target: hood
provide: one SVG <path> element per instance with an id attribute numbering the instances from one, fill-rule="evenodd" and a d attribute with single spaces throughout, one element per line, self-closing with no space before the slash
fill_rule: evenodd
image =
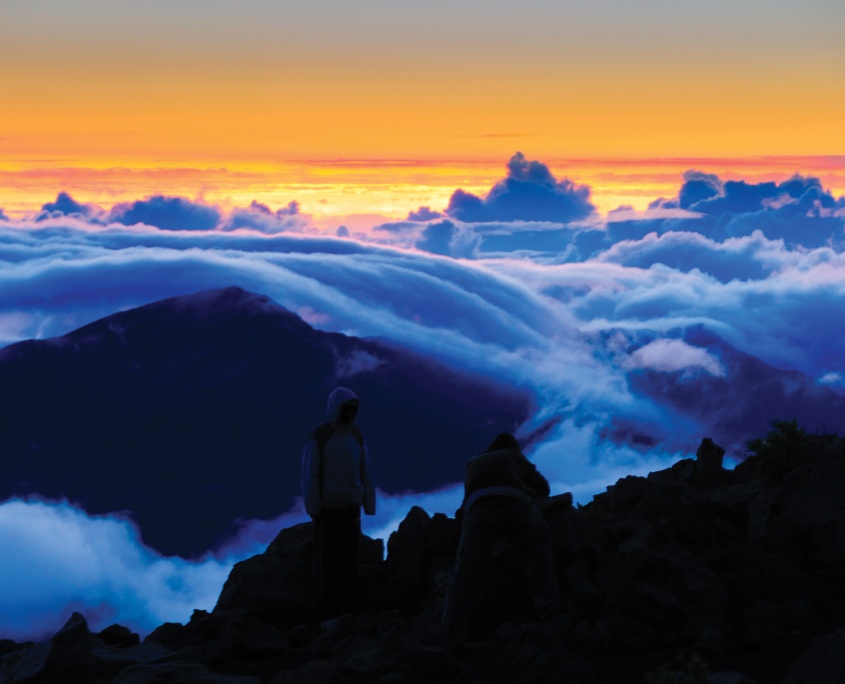
<path id="1" fill-rule="evenodd" d="M 337 422 L 340 409 L 342 405 L 351 400 L 359 400 L 358 396 L 350 389 L 343 387 L 337 387 L 329 395 L 327 406 L 327 411 L 330 422 Z"/>

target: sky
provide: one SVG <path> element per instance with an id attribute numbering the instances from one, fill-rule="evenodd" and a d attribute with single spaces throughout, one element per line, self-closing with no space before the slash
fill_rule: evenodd
<path id="1" fill-rule="evenodd" d="M 17 216 L 50 200 L 53 190 L 65 189 L 81 200 L 107 203 L 162 192 L 237 204 L 256 200 L 278 204 L 298 200 L 311 215 L 378 213 L 395 216 L 425 204 L 442 203 L 456 186 L 479 192 L 497 178 L 502 162 L 519 149 L 563 175 L 579 164 L 579 179 L 603 190 L 597 197 L 603 209 L 637 202 L 636 189 L 625 179 L 634 171 L 640 191 L 692 167 L 724 175 L 756 165 L 754 172 L 822 174 L 829 162 L 807 158 L 842 154 L 845 91 L 836 86 L 844 68 L 845 9 L 839 0 L 672 2 L 504 0 L 364 2 L 245 0 L 236 4 L 211 0 L 155 0 L 141 4 L 103 0 L 0 0 L 0 72 L 5 102 L 0 114 L 0 187 L 6 212 Z M 819 176 L 833 189 L 844 190 L 840 159 L 836 175 Z M 800 157 L 784 165 L 782 157 Z"/>
<path id="2" fill-rule="evenodd" d="M 625 474 L 644 474 L 687 455 L 711 420 L 637 392 L 631 378 L 645 369 L 683 383 L 732 377 L 733 369 L 723 347 L 700 346 L 690 332 L 704 329 L 735 349 L 839 393 L 845 391 L 845 321 L 829 314 L 845 307 L 845 90 L 838 86 L 845 64 L 845 5 L 837 0 L 690 3 L 601 1 L 313 2 L 176 0 L 129 3 L 112 0 L 0 0 L 0 344 L 61 335 L 95 319 L 162 298 L 232 284 L 269 296 L 320 329 L 382 337 L 462 367 L 529 388 L 541 408 L 523 428 L 524 434 L 554 418 L 557 426 L 530 454 L 557 491 L 571 491 L 582 501 Z M 274 521 L 248 521 L 240 535 L 198 559 L 166 558 L 145 546 L 127 515 L 91 516 L 73 502 L 30 499 L 0 502 L 0 606 L 0 637 L 37 638 L 59 628 L 71 611 L 81 609 L 98 629 L 117 621 L 145 634 L 165 620 L 185 621 L 193 608 L 211 609 L 232 563 L 260 550 L 281 526 L 304 519 L 299 502 L 283 502 Z M 446 482 L 438 491 L 384 495 L 367 532 L 385 537 L 413 504 L 451 513 L 460 502 L 460 484 Z M 657 440 L 652 450 L 603 437 L 620 421 Z"/>

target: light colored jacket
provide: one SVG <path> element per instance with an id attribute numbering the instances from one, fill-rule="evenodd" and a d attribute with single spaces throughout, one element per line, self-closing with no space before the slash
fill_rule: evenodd
<path id="1" fill-rule="evenodd" d="M 339 421 L 340 410 L 344 403 L 359 398 L 349 388 L 339 387 L 330 393 L 327 409 L 329 422 L 321 425 L 314 429 L 306 442 L 302 457 L 301 486 L 306 512 L 313 517 L 324 508 L 335 507 L 363 507 L 366 515 L 375 515 L 376 498 L 366 446 L 360 431 L 354 422 L 346 426 Z"/>

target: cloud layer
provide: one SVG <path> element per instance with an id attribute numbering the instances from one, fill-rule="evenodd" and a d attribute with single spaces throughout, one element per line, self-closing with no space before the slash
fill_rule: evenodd
<path id="1" fill-rule="evenodd" d="M 531 443 L 530 454 L 558 490 L 568 489 L 584 500 L 620 476 L 655 469 L 692 452 L 702 436 L 724 441 L 725 422 L 673 399 L 686 387 L 730 387 L 732 392 L 751 357 L 777 369 L 802 373 L 810 384 L 841 395 L 845 390 L 845 366 L 841 352 L 845 320 L 834 313 L 845 308 L 845 201 L 826 192 L 816 179 L 797 176 L 781 184 L 726 181 L 694 170 L 685 175 L 674 198 L 658 199 L 642 214 L 623 208 L 603 218 L 595 215 L 588 188 L 554 178 L 545 165 L 515 155 L 504 178 L 483 198 L 456 191 L 444 213 L 423 206 L 402 222 L 334 235 L 320 234 L 294 203 L 277 209 L 257 204 L 227 211 L 202 202 L 159 195 L 108 209 L 79 204 L 63 193 L 27 221 L 0 221 L 0 343 L 60 335 L 104 315 L 166 297 L 232 284 L 267 295 L 321 329 L 382 338 L 531 390 L 540 408 L 519 434 Z M 281 511 L 275 521 L 247 522 L 239 536 L 207 558 L 194 562 L 159 557 L 143 547 L 128 520 L 91 517 L 69 504 L 11 501 L 0 504 L 0 545 L 12 552 L 0 567 L 3 605 L 14 597 L 16 610 L 0 627 L 0 636 L 26 638 L 60 625 L 63 614 L 79 605 L 97 613 L 100 626 L 115 620 L 145 631 L 164 619 L 186 619 L 190 608 L 210 607 L 232 561 L 266 545 L 280 525 L 302 519 L 301 510 Z M 414 502 L 451 513 L 460 502 L 460 488 L 453 482 L 434 492 L 385 497 L 378 518 L 367 522 L 370 532 L 386 535 Z M 67 578 L 57 575 L 58 552 L 71 561 Z M 367 372 L 367 359 L 349 359 L 349 373 Z M 104 569 L 93 567 L 83 550 L 93 548 Z M 44 539 L 61 538 L 64 546 L 50 549 Z"/>
<path id="2" fill-rule="evenodd" d="M 552 175 L 547 166 L 537 161 L 528 161 L 520 151 L 509 160 L 507 177 L 495 184 L 486 197 L 481 198 L 459 189 L 453 193 L 446 211 L 451 218 L 467 222 L 508 221 L 519 220 L 565 222 L 582 219 L 593 213 L 595 208 L 590 201 L 590 187 L 578 186 L 567 178 L 559 181 Z"/>

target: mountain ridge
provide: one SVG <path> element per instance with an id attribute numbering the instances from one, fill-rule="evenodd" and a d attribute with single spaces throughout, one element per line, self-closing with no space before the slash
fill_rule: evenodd
<path id="1" fill-rule="evenodd" d="M 0 446 L 9 464 L 0 474 L 0 498 L 36 494 L 50 498 L 68 497 L 93 514 L 130 510 L 146 542 L 164 554 L 200 555 L 233 533 L 235 519 L 271 519 L 290 509 L 298 492 L 300 450 L 311 428 L 325 419 L 325 399 L 334 386 L 348 383 L 363 398 L 360 416 L 374 463 L 378 486 L 388 492 L 429 489 L 461 478 L 463 466 L 449 454 L 473 453 L 489 441 L 491 432 L 514 429 L 526 419 L 533 399 L 524 391 L 449 367 L 395 346 L 335 333 L 320 332 L 268 298 L 232 287 L 172 298 L 106 317 L 56 339 L 20 342 L 0 350 L 0 395 L 8 398 L 0 417 Z M 437 453 L 409 436 L 420 435 L 420 419 L 433 443 L 449 443 L 451 448 Z M 404 446 L 401 460 L 391 451 L 397 443 Z"/>

